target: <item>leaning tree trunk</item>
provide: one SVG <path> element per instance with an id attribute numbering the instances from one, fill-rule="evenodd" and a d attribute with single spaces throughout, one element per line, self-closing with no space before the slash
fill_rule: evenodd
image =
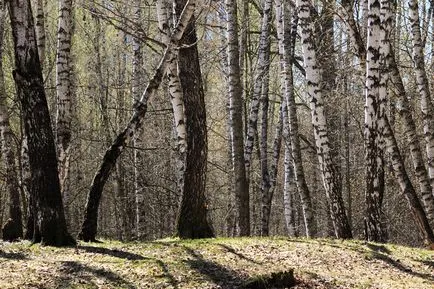
<path id="1" fill-rule="evenodd" d="M 410 105 L 407 98 L 405 89 L 393 54 L 393 50 L 389 40 L 381 44 L 387 45 L 390 50 L 388 56 L 384 54 L 386 67 L 384 73 L 390 72 L 390 76 L 395 86 L 395 94 L 400 98 L 402 105 L 399 111 L 401 115 L 405 129 L 405 133 L 409 141 L 409 145 L 417 178 L 422 192 L 429 192 L 431 188 L 428 179 L 428 175 L 423 164 L 422 153 L 417 141 L 415 122 L 412 117 L 410 109 Z M 391 157 L 391 164 L 403 194 L 409 203 L 410 209 L 423 238 L 429 243 L 432 235 L 432 230 L 427 222 L 427 218 L 406 170 L 394 135 L 386 115 L 384 116 L 384 135 L 385 149 Z M 349 26 L 350 34 L 356 35 L 355 39 L 360 38 L 358 37 L 359 31 L 354 27 Z M 364 59 L 364 55 L 357 55 L 360 59 Z M 385 54 L 387 51 L 387 47 L 381 49 L 386 49 Z M 386 7 L 382 6 L 383 10 Z M 384 16 L 387 13 L 383 12 Z M 427 197 L 423 196 L 424 200 Z"/>
<path id="2" fill-rule="evenodd" d="M 341 238 L 352 238 L 352 233 L 345 210 L 342 197 L 342 188 L 340 175 L 337 167 L 334 161 L 331 157 L 331 152 L 330 143 L 327 130 L 327 123 L 324 111 L 324 106 L 322 93 L 320 85 L 321 83 L 321 71 L 316 57 L 314 31 L 314 21 L 311 12 L 312 6 L 308 0 L 298 0 L 297 4 L 301 30 L 301 38 L 304 62 L 306 72 L 307 88 L 310 99 L 310 104 L 315 141 L 318 158 L 322 174 L 325 191 L 328 200 L 336 237 Z"/>
<path id="3" fill-rule="evenodd" d="M 59 4 L 58 27 L 57 38 L 56 75 L 57 112 L 56 121 L 56 131 L 59 167 L 59 175 L 61 188 L 65 207 L 65 211 L 68 216 L 69 201 L 69 182 L 71 139 L 72 107 L 71 78 L 72 74 L 71 57 L 72 20 L 72 0 L 60 0 Z"/>
<path id="4" fill-rule="evenodd" d="M 413 47 L 412 46 L 414 69 L 415 69 L 416 81 L 420 97 L 420 104 L 421 108 L 425 141 L 428 164 L 428 172 L 429 174 L 431 187 L 434 187 L 434 123 L 433 106 L 431 98 L 429 83 L 427 74 L 425 69 L 423 40 L 421 35 L 418 4 L 418 0 L 408 0 L 409 12 L 409 19 L 411 27 L 411 31 Z"/>
<path id="5" fill-rule="evenodd" d="M 381 224 L 381 210 L 384 191 L 384 185 L 383 154 L 380 146 L 379 141 L 382 136 L 382 130 L 380 126 L 380 122 L 384 113 L 384 101 L 380 100 L 379 90 L 380 88 L 380 44 L 381 39 L 380 16 L 380 0 L 369 0 L 369 7 L 367 37 L 366 74 L 365 95 L 365 127 L 364 131 L 365 153 L 366 184 L 365 199 L 366 204 L 365 223 L 365 237 L 367 241 L 386 242 L 386 237 Z"/>
<path id="6" fill-rule="evenodd" d="M 7 99 L 3 69 L 3 62 L 0 60 L 0 126 L 1 148 L 1 154 L 3 161 L 6 191 L 9 196 L 9 218 L 2 228 L 3 241 L 15 241 L 23 237 L 22 219 L 22 215 L 20 203 L 20 190 L 17 176 L 17 172 L 15 162 L 15 154 L 13 148 L 14 137 L 10 126 L 8 109 L 6 99 Z M 0 4 L 0 59 L 2 59 L 3 53 L 3 45 L 4 25 L 7 14 L 7 9 L 3 0 Z"/>
<path id="7" fill-rule="evenodd" d="M 243 107 L 242 87 L 240 65 L 240 58 L 238 38 L 237 0 L 226 0 L 227 21 L 228 65 L 228 79 L 229 101 L 229 120 L 232 146 L 232 166 L 234 182 L 233 189 L 235 193 L 237 212 L 237 221 L 239 229 L 239 235 L 244 236 L 250 235 L 250 227 L 249 184 L 246 175 L 246 171 L 244 153 Z"/>
<path id="8" fill-rule="evenodd" d="M 70 245 L 76 242 L 67 231 L 66 223 L 64 214 L 57 168 L 57 161 L 53 133 L 51 129 L 51 123 L 44 89 L 42 71 L 39 60 L 32 14 L 29 0 L 11 0 L 10 5 L 10 16 L 15 54 L 15 69 L 13 73 L 17 89 L 17 94 L 21 103 L 26 136 L 28 140 L 29 159 L 31 172 L 30 192 L 36 199 L 37 214 L 35 220 L 35 227 L 39 228 L 41 240 L 34 239 L 35 242 L 41 241 L 43 245 Z"/>
<path id="9" fill-rule="evenodd" d="M 140 100 L 135 105 L 135 111 L 125 128 L 116 138 L 110 147 L 105 153 L 103 159 L 93 180 L 91 186 L 87 199 L 85 211 L 85 215 L 79 238 L 85 241 L 96 241 L 97 228 L 98 210 L 103 189 L 112 169 L 115 165 L 118 158 L 128 142 L 135 134 L 142 124 L 147 111 L 147 103 L 150 98 L 154 97 L 161 83 L 169 65 L 168 60 L 173 58 L 174 51 L 177 47 L 180 40 L 189 21 L 193 14 L 195 7 L 195 1 L 190 0 L 185 7 L 173 32 L 171 39 L 164 52 L 161 60 L 152 78 L 149 82 Z"/>
<path id="10" fill-rule="evenodd" d="M 287 121 L 289 138 L 286 142 L 291 144 L 292 155 L 294 166 L 295 179 L 300 197 L 304 220 L 306 236 L 311 237 L 315 237 L 317 233 L 317 229 L 314 218 L 311 196 L 306 180 L 304 172 L 299 134 L 297 112 L 294 89 L 292 66 L 294 58 L 295 48 L 295 41 L 297 33 L 298 19 L 296 12 L 293 17 L 292 25 L 289 17 L 288 4 L 284 5 L 281 0 L 276 1 L 276 24 L 279 42 L 279 51 L 281 74 L 281 84 L 283 87 L 283 93 L 287 107 Z"/>
<path id="11" fill-rule="evenodd" d="M 174 123 L 173 123 L 176 136 L 176 145 L 177 149 L 176 164 L 176 168 L 177 192 L 179 196 L 183 196 L 184 192 L 186 162 L 187 142 L 186 120 L 184 100 L 184 97 L 178 70 L 178 54 L 176 50 L 172 57 L 174 58 L 168 60 L 170 64 L 167 69 L 168 87 L 173 113 Z M 163 32 L 163 43 L 169 43 L 170 39 L 170 30 L 173 26 L 172 22 L 173 6 L 170 0 L 159 0 L 157 3 L 157 12 L 159 25 L 159 29 Z"/>
<path id="12" fill-rule="evenodd" d="M 180 209 L 177 221 L 177 235 L 181 238 L 187 238 L 191 239 L 200 238 L 213 237 L 214 233 L 207 217 L 208 212 L 205 194 L 206 178 L 207 152 L 207 136 L 206 115 L 203 86 L 202 82 L 195 25 L 196 20 L 193 15 L 186 25 L 185 32 L 180 42 L 181 45 L 187 46 L 179 51 L 179 74 L 185 102 L 185 113 L 187 133 L 187 141 L 186 162 L 184 178 L 184 190 L 181 200 Z M 175 7 L 176 15 L 180 15 L 183 8 L 188 3 L 187 0 L 175 0 Z"/>

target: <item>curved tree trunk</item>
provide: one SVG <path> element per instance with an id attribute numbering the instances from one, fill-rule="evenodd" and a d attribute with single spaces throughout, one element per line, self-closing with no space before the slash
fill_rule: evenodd
<path id="1" fill-rule="evenodd" d="M 321 83 L 321 72 L 317 58 L 317 54 L 315 50 L 314 25 L 313 19 L 311 13 L 312 6 L 308 0 L 298 0 L 297 5 L 301 31 L 301 40 L 303 52 L 304 64 L 306 72 L 307 88 L 309 97 L 316 148 L 323 179 L 324 186 L 328 200 L 336 237 L 341 238 L 352 238 L 352 233 L 345 210 L 342 197 L 342 189 L 341 178 L 337 166 L 331 156 L 331 152 L 330 143 L 327 130 L 327 123 L 324 111 L 323 97 L 320 85 Z"/>
<path id="2" fill-rule="evenodd" d="M 420 104 L 421 108 L 425 141 L 428 164 L 428 170 L 431 187 L 434 187 L 434 120 L 433 109 L 428 78 L 425 68 L 424 57 L 424 47 L 420 29 L 419 10 L 418 0 L 408 0 L 409 12 L 409 19 L 411 27 L 411 31 L 413 47 L 412 46 L 414 67 L 415 69 L 416 81 L 420 97 Z"/>
<path id="3" fill-rule="evenodd" d="M 68 234 L 64 214 L 57 168 L 57 161 L 53 133 L 51 129 L 51 123 L 43 83 L 42 71 L 38 55 L 35 32 L 30 4 L 30 0 L 11 0 L 10 5 L 10 16 L 15 53 L 15 64 L 14 77 L 17 89 L 17 93 L 21 103 L 26 134 L 28 141 L 29 158 L 31 173 L 30 194 L 32 194 L 36 201 L 37 214 L 35 219 L 35 223 L 40 232 L 41 240 L 34 239 L 35 243 L 40 240 L 43 245 L 55 245 L 59 246 L 75 244 L 75 240 Z"/>
<path id="4" fill-rule="evenodd" d="M 168 60 L 172 59 L 174 51 L 177 47 L 180 40 L 189 21 L 193 14 L 195 6 L 195 1 L 189 0 L 180 17 L 177 25 L 173 32 L 171 39 L 153 76 L 149 82 L 139 102 L 136 103 L 134 113 L 124 130 L 118 135 L 110 147 L 105 153 L 103 159 L 93 180 L 91 186 L 87 199 L 84 219 L 79 238 L 85 241 L 96 241 L 97 228 L 98 210 L 104 186 L 118 158 L 128 142 L 142 125 L 143 119 L 147 111 L 147 101 L 154 96 L 161 83 L 169 65 Z"/>

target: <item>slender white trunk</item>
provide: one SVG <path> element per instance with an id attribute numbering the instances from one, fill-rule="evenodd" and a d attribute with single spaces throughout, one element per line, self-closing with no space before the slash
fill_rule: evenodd
<path id="1" fill-rule="evenodd" d="M 257 126 L 260 102 L 260 98 L 263 84 L 267 79 L 266 75 L 268 74 L 270 41 L 270 25 L 272 17 L 272 0 L 265 0 L 261 25 L 261 32 L 259 42 L 259 47 L 257 65 L 256 75 L 254 83 L 253 94 L 251 99 L 247 130 L 245 148 L 245 158 L 246 172 L 248 177 L 251 164 L 252 155 L 254 144 L 255 136 L 257 133 Z"/>
<path id="2" fill-rule="evenodd" d="M 181 197 L 183 195 L 184 187 L 185 163 L 187 144 L 185 110 L 183 92 L 179 76 L 178 65 L 178 51 L 175 51 L 170 59 L 168 59 L 169 64 L 167 70 L 168 84 L 170 99 L 172 105 L 177 144 L 177 151 L 178 155 L 177 160 L 177 187 L 178 193 Z M 159 0 L 157 3 L 157 13 L 160 31 L 162 31 L 163 38 L 163 42 L 167 44 L 170 42 L 170 32 L 173 25 L 173 8 L 172 1 L 164 0 Z"/>
<path id="3" fill-rule="evenodd" d="M 276 0 L 276 22 L 279 44 L 279 51 L 281 75 L 281 81 L 282 91 L 287 108 L 284 112 L 284 125 L 288 125 L 288 140 L 285 142 L 291 144 L 292 156 L 294 163 L 295 178 L 301 202 L 305 227 L 306 236 L 311 237 L 316 237 L 317 231 L 313 211 L 310 193 L 305 177 L 301 152 L 301 148 L 299 136 L 297 111 L 294 92 L 292 67 L 294 55 L 294 50 L 298 18 L 294 14 L 294 20 L 291 24 L 289 17 L 290 13 L 288 4 L 284 5 L 281 0 Z M 288 115 L 285 121 L 285 114 Z"/>
<path id="4" fill-rule="evenodd" d="M 232 166 L 234 181 L 234 189 L 237 211 L 237 220 L 239 231 L 239 235 L 244 236 L 250 235 L 250 213 L 249 184 L 246 174 L 246 170 L 244 154 L 244 137 L 243 114 L 243 88 L 241 79 L 240 56 L 238 41 L 237 4 L 235 0 L 226 0 L 227 22 L 227 35 L 228 77 L 229 107 L 229 123 L 231 136 Z"/>
<path id="5" fill-rule="evenodd" d="M 301 39 L 307 84 L 307 89 L 309 97 L 314 135 L 318 158 L 323 178 L 323 182 L 330 208 L 331 215 L 336 235 L 339 238 L 352 238 L 351 229 L 349 225 L 342 199 L 341 182 L 340 174 L 334 161 L 331 157 L 330 143 L 327 130 L 327 123 L 324 111 L 323 97 L 320 85 L 321 83 L 321 72 L 317 58 L 317 54 L 315 50 L 314 23 L 311 13 L 312 6 L 308 0 L 298 0 L 297 5 L 301 31 Z"/>
<path id="6" fill-rule="evenodd" d="M 413 60 L 416 78 L 416 81 L 420 97 L 420 105 L 422 114 L 423 126 L 428 164 L 428 172 L 429 174 L 431 187 L 434 187 L 434 133 L 433 106 L 431 98 L 428 77 L 425 69 L 424 54 L 424 47 L 421 33 L 419 15 L 418 0 L 408 0 L 409 14 L 409 19 L 411 27 Z"/>
<path id="7" fill-rule="evenodd" d="M 38 53 L 41 64 L 43 66 L 45 59 L 45 38 L 46 40 L 45 25 L 44 0 L 34 0 L 34 7 L 36 7 L 36 14 L 35 16 L 36 20 L 35 25 L 35 29 L 37 41 Z M 60 3 L 65 1 L 60 0 Z"/>
<path id="8" fill-rule="evenodd" d="M 71 57 L 72 17 L 72 0 L 61 0 L 59 3 L 58 28 L 57 37 L 56 72 L 57 115 L 56 116 L 56 131 L 59 168 L 59 176 L 61 188 L 65 206 L 65 211 L 68 216 L 69 192 L 68 188 L 69 182 L 71 140 L 72 106 L 72 100 L 71 77 L 72 74 Z"/>
<path id="9" fill-rule="evenodd" d="M 383 155 L 379 142 L 381 142 L 383 128 L 380 124 L 383 120 L 385 107 L 384 103 L 387 92 L 386 83 L 387 79 L 383 75 L 383 86 L 381 90 L 382 94 L 380 100 L 380 43 L 381 39 L 380 14 L 380 0 L 369 0 L 369 6 L 367 36 L 366 77 L 365 90 L 365 128 L 364 132 L 365 146 L 366 185 L 365 198 L 366 203 L 365 228 L 365 238 L 370 241 L 385 242 L 385 236 L 381 224 L 381 208 L 384 191 L 384 186 Z"/>
<path id="10" fill-rule="evenodd" d="M 142 190 L 141 179 L 141 169 L 140 171 L 141 160 L 139 148 L 141 144 L 142 130 L 138 129 L 132 140 L 134 149 L 133 155 L 134 161 L 134 185 L 135 207 L 135 222 L 136 238 L 139 239 L 142 237 L 144 229 L 143 226 L 144 217 L 143 215 L 145 198 Z M 143 59 L 142 42 L 138 37 L 134 36 L 132 40 L 132 51 L 133 49 L 132 64 L 131 91 L 133 103 L 137 103 L 140 99 L 140 97 L 143 87 L 144 80 L 143 69 Z M 141 0 L 134 0 L 134 17 L 135 21 L 141 21 L 142 12 L 141 7 Z"/>

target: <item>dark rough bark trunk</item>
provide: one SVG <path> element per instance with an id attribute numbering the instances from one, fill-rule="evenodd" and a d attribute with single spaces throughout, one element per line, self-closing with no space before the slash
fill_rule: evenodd
<path id="1" fill-rule="evenodd" d="M 68 232 L 65 219 L 58 175 L 56 154 L 53 134 L 43 83 L 42 69 L 39 60 L 32 14 L 29 0 L 21 1 L 15 0 L 10 2 L 10 15 L 15 53 L 15 69 L 13 73 L 19 99 L 21 103 L 25 130 L 28 141 L 29 159 L 31 174 L 30 193 L 35 199 L 37 214 L 35 231 L 39 228 L 42 244 L 59 246 L 75 244 L 75 241 Z M 34 235 L 34 241 L 38 241 Z"/>
<path id="2" fill-rule="evenodd" d="M 3 71 L 3 64 L 0 60 L 0 121 L 1 148 L 4 170 L 6 175 L 5 180 L 6 190 L 9 196 L 9 218 L 2 228 L 3 239 L 7 241 L 14 241 L 22 237 L 23 233 L 22 224 L 22 214 L 20 204 L 20 190 L 17 176 L 17 172 L 15 162 L 15 154 L 13 146 L 13 134 L 10 126 L 9 115 L 7 108 L 5 83 Z M 4 2 L 0 2 L 0 59 L 2 58 L 3 53 L 3 45 L 4 25 L 7 12 Z"/>
<path id="3" fill-rule="evenodd" d="M 204 96 L 197 44 L 197 39 L 195 27 L 195 19 L 193 16 L 189 22 L 180 43 L 189 46 L 179 51 L 179 73 L 184 96 L 187 133 L 187 141 L 186 164 L 184 180 L 184 192 L 181 201 L 180 210 L 177 222 L 177 235 L 181 238 L 190 238 L 188 239 L 213 237 L 214 235 L 212 228 L 207 218 L 207 207 L 205 194 L 206 176 L 207 152 L 207 139 L 206 116 Z M 176 0 L 176 15 L 180 14 L 187 1 L 183 0 Z"/>

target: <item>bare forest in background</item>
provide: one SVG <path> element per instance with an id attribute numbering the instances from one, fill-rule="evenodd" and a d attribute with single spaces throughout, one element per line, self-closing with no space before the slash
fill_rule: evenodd
<path id="1" fill-rule="evenodd" d="M 2 141 L 0 176 L 0 223 L 3 227 L 1 236 L 6 240 L 25 238 L 46 244 L 70 245 L 77 239 L 94 242 L 97 237 L 124 240 L 153 240 L 173 236 L 190 239 L 218 236 L 293 236 L 351 238 L 418 246 L 434 244 L 434 6 L 433 1 L 265 0 L 236 1 L 188 0 L 100 0 L 12 0 L 0 2 L 0 128 Z"/>

